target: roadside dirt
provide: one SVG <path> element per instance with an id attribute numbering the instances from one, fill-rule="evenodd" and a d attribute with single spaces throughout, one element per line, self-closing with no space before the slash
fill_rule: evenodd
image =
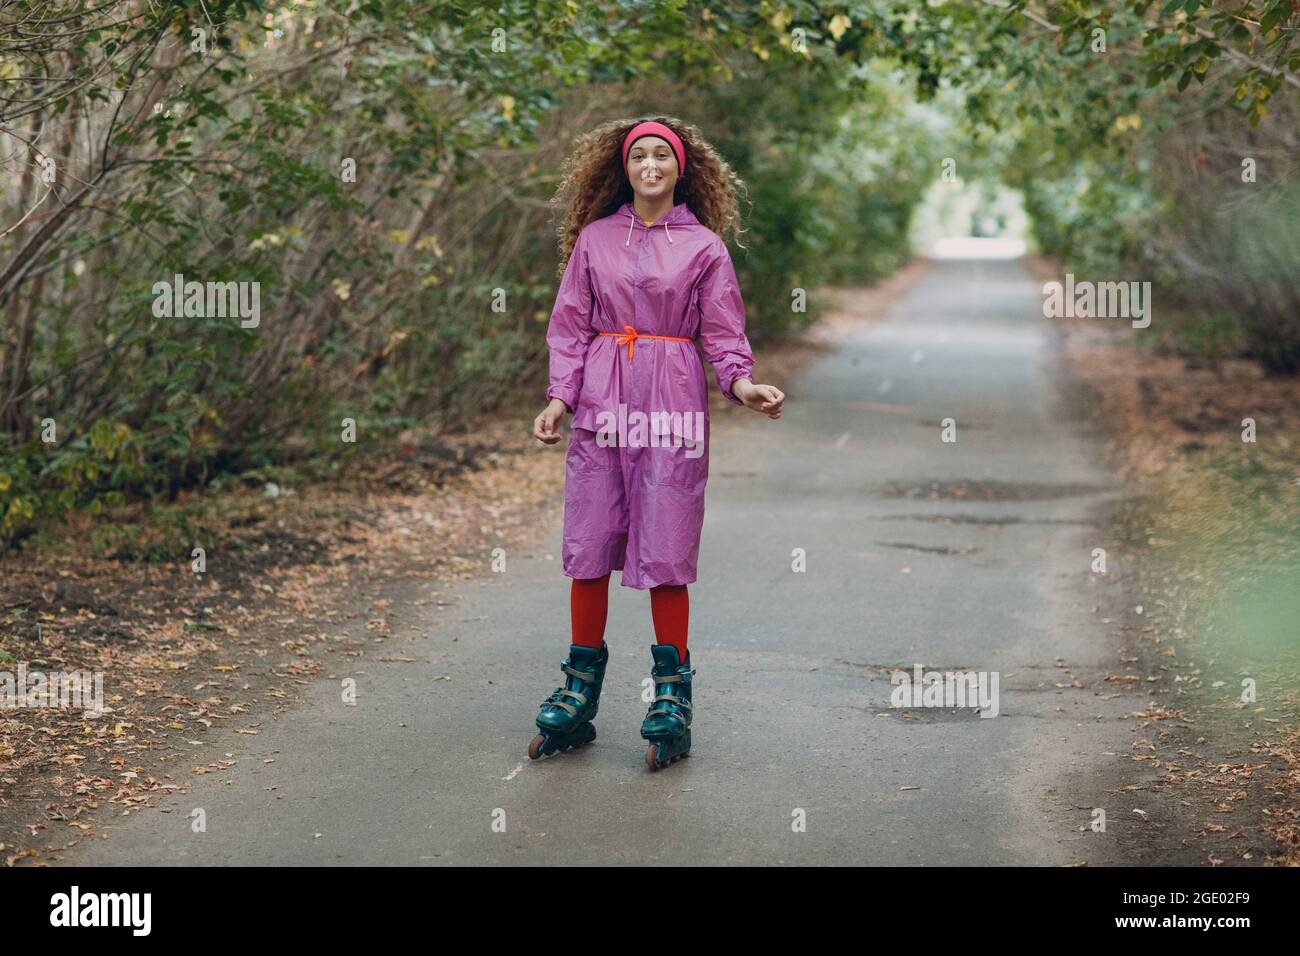
<path id="1" fill-rule="evenodd" d="M 1115 627 L 1116 651 L 1129 668 L 1106 679 L 1140 692 L 1149 703 L 1132 714 L 1137 720 L 1129 754 L 1116 756 L 1141 765 L 1129 772 L 1118 766 L 1111 799 L 1144 823 L 1131 855 L 1134 861 L 1219 865 L 1300 865 L 1300 625 L 1300 401 L 1300 379 L 1266 375 L 1251 361 L 1204 363 L 1145 350 L 1128 322 L 1063 318 L 1057 322 L 1075 382 L 1068 399 L 1108 436 L 1109 467 L 1128 480 L 1136 495 L 1112 515 L 1110 569 L 1104 604 L 1095 610 Z M 1042 281 L 1061 277 L 1057 265 L 1037 258 L 1028 265 Z M 1243 441 L 1248 419 L 1254 422 L 1256 441 Z"/>

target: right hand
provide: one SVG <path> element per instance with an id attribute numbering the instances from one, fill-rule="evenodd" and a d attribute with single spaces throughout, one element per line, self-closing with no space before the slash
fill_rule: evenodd
<path id="1" fill-rule="evenodd" d="M 546 444 L 554 444 L 561 440 L 561 436 L 558 427 L 568 409 L 566 404 L 558 398 L 553 398 L 543 411 L 534 420 L 533 437 Z"/>

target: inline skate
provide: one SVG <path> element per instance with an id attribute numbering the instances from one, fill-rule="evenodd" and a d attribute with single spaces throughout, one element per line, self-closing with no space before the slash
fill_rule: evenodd
<path id="1" fill-rule="evenodd" d="M 558 687 L 541 705 L 536 722 L 540 732 L 531 742 L 528 749 L 530 759 L 579 747 L 595 739 L 596 733 L 592 720 L 596 715 L 608 657 L 608 646 L 603 640 L 600 650 L 576 644 L 570 646 L 569 657 L 562 663 L 562 670 L 567 676 L 564 686 Z"/>
<path id="2" fill-rule="evenodd" d="M 690 654 L 688 649 L 685 663 L 680 663 L 676 646 L 665 644 L 657 644 L 650 647 L 654 662 L 652 670 L 655 696 L 649 707 L 641 728 L 641 736 L 650 742 L 646 758 L 647 768 L 652 772 L 688 755 L 691 745 L 692 696 Z"/>

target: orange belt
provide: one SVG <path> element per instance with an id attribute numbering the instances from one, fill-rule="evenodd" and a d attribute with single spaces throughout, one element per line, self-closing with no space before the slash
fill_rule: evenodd
<path id="1" fill-rule="evenodd" d="M 633 359 L 635 340 L 640 338 L 653 339 L 673 340 L 689 342 L 693 342 L 693 339 L 685 337 L 654 335 L 638 333 L 631 324 L 624 326 L 625 333 L 609 332 L 600 331 L 599 336 L 617 336 L 617 345 L 627 344 L 629 361 Z"/>

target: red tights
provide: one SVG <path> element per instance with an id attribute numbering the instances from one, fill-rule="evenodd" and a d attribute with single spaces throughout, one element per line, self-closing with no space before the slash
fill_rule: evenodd
<path id="1" fill-rule="evenodd" d="M 572 643 L 598 649 L 603 641 L 608 609 L 608 590 L 610 572 L 601 577 L 589 579 L 572 578 L 571 592 Z M 675 585 L 662 585 L 651 589 L 651 611 L 657 643 L 675 645 L 680 660 L 684 662 L 686 657 L 689 604 L 687 584 Z"/>

